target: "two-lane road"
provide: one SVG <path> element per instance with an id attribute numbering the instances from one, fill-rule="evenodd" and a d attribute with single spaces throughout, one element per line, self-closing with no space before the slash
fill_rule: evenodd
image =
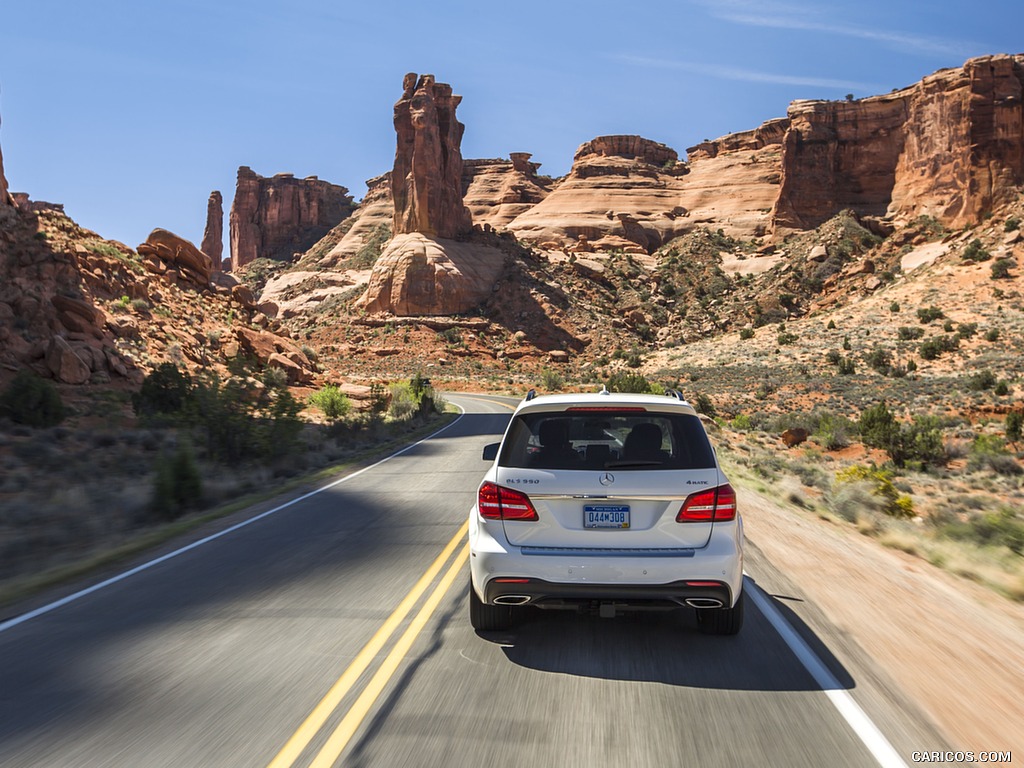
<path id="1" fill-rule="evenodd" d="M 750 604 L 744 630 L 737 638 L 704 637 L 686 614 L 601 618 L 541 612 L 512 631 L 481 637 L 472 631 L 467 616 L 464 524 L 485 465 L 480 456 L 482 445 L 498 440 L 509 416 L 508 399 L 451 395 L 467 414 L 436 436 L 330 486 L 198 543 L 31 617 L 0 622 L 0 766 L 25 766 L 496 766 L 869 766 L 910 751 L 910 737 L 934 738 L 907 718 L 866 734 L 852 696 L 858 677 L 819 649 L 829 679 L 815 678 L 779 632 L 777 603 L 760 592 L 765 609 Z M 770 564 L 747 562 L 754 579 L 770 578 Z"/>

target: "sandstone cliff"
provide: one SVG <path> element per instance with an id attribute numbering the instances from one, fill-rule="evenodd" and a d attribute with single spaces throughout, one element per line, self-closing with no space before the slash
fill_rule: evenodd
<path id="1" fill-rule="evenodd" d="M 336 263 L 341 260 L 357 255 L 377 233 L 391 230 L 395 211 L 394 203 L 391 192 L 391 174 L 388 172 L 367 181 L 367 192 L 352 216 L 336 228 L 337 234 L 337 242 L 327 254 L 327 263 Z"/>
<path id="2" fill-rule="evenodd" d="M 314 176 L 298 180 L 292 174 L 279 174 L 270 178 L 260 176 L 243 165 L 238 172 L 236 191 L 230 215 L 231 268 L 236 270 L 259 257 L 290 261 L 294 253 L 305 251 L 351 213 L 354 204 L 346 188 L 323 181 Z"/>
<path id="3" fill-rule="evenodd" d="M 571 172 L 545 199 L 513 220 L 507 227 L 520 238 L 534 244 L 564 247 L 578 241 L 592 243 L 599 240 L 608 247 L 624 247 L 647 251 L 653 240 L 659 245 L 666 232 L 654 224 L 666 211 L 674 219 L 678 212 L 678 198 L 677 157 L 675 151 L 664 145 L 635 136 L 605 136 L 581 145 L 576 152 Z"/>
<path id="4" fill-rule="evenodd" d="M 462 97 L 453 95 L 451 85 L 436 82 L 433 75 L 409 73 L 404 77 L 402 98 L 394 105 L 394 124 L 397 135 L 397 144 L 394 167 L 391 176 L 395 210 L 392 231 L 396 234 L 418 232 L 442 238 L 454 238 L 472 228 L 469 214 L 462 202 L 462 169 L 461 143 L 464 127 L 457 119 L 455 114 Z"/>
<path id="5" fill-rule="evenodd" d="M 496 248 L 475 242 L 458 242 L 452 238 L 467 238 L 472 227 L 470 213 L 463 203 L 461 141 L 463 126 L 456 120 L 455 110 L 462 98 L 452 94 L 450 85 L 435 82 L 433 75 L 405 75 L 403 97 L 395 104 L 394 121 L 397 137 L 395 164 L 390 176 L 394 209 L 393 227 L 394 237 L 375 262 L 366 291 L 357 304 L 370 313 L 385 312 L 400 316 L 460 314 L 470 310 L 488 297 L 504 265 L 504 254 Z"/>
<path id="6" fill-rule="evenodd" d="M 3 224 L 5 219 L 10 219 L 13 213 L 14 206 L 14 202 L 9 192 L 8 183 L 5 176 L 3 162 L 2 149 L 0 149 L 0 224 Z"/>
<path id="7" fill-rule="evenodd" d="M 1024 179 L 1024 55 L 997 55 L 968 60 L 963 67 L 939 71 L 912 86 L 890 94 L 849 102 L 798 101 L 791 104 L 782 160 L 782 185 L 772 215 L 775 231 L 813 228 L 846 207 L 859 213 L 908 220 L 920 215 L 932 215 L 951 228 L 973 224 L 992 206 L 1011 199 Z"/>
<path id="8" fill-rule="evenodd" d="M 530 161 L 531 154 L 522 152 L 513 152 L 508 160 L 497 159 L 469 160 L 464 161 L 462 183 L 464 192 L 463 201 L 470 211 L 474 225 L 489 226 L 495 229 L 504 229 L 512 221 L 546 198 L 553 185 L 551 178 L 538 176 L 537 171 L 541 164 Z"/>
<path id="9" fill-rule="evenodd" d="M 215 190 L 211 194 L 208 200 L 207 220 L 202 241 L 201 250 L 211 258 L 215 272 L 223 268 L 223 199 L 221 193 Z"/>

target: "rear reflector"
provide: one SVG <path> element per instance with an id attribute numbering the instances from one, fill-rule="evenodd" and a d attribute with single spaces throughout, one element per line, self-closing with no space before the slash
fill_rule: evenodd
<path id="1" fill-rule="evenodd" d="M 490 482 L 484 482 L 478 492 L 478 509 L 481 516 L 487 519 L 495 519 L 529 521 L 535 521 L 539 519 L 536 511 L 527 495 L 518 491 L 500 486 Z"/>
<path id="2" fill-rule="evenodd" d="M 510 578 L 506 577 L 504 578 L 496 578 L 492 581 L 496 583 L 517 584 L 524 584 L 529 583 L 530 580 L 526 578 Z"/>
<path id="3" fill-rule="evenodd" d="M 716 588 L 722 586 L 722 582 L 712 581 L 686 581 L 685 584 L 690 587 L 705 588 Z"/>
<path id="4" fill-rule="evenodd" d="M 676 518 L 676 522 L 711 522 L 735 520 L 737 510 L 735 490 L 728 484 L 702 491 L 692 494 L 685 500 Z"/>

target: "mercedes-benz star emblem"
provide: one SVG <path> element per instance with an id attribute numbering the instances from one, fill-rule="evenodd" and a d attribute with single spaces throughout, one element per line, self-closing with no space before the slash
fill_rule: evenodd
<path id="1" fill-rule="evenodd" d="M 599 480 L 602 485 L 607 486 L 613 484 L 615 481 L 614 475 L 610 472 L 606 472 L 601 475 L 600 480 Z"/>

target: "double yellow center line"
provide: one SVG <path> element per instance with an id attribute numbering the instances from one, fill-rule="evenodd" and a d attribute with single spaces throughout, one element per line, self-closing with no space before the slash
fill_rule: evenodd
<path id="1" fill-rule="evenodd" d="M 467 519 L 432 564 L 304 721 L 267 768 L 291 768 L 317 735 L 358 680 L 381 651 L 441 571 L 461 541 L 465 540 L 468 529 Z M 326 768 L 334 765 L 343 752 L 430 618 L 466 564 L 469 554 L 468 542 L 460 550 L 446 572 L 357 699 L 341 720 L 310 764 L 310 768 Z"/>

